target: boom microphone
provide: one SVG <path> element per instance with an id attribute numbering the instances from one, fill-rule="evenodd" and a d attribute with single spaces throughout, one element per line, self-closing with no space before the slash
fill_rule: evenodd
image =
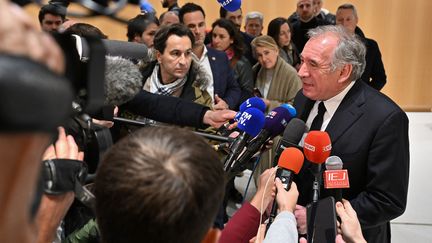
<path id="1" fill-rule="evenodd" d="M 241 170 L 242 168 L 265 143 L 269 139 L 274 137 L 282 133 L 291 118 L 290 114 L 289 114 L 288 110 L 282 107 L 277 107 L 268 114 L 265 118 L 265 123 L 263 128 L 255 138 L 248 143 L 246 151 L 241 155 L 237 161 L 233 166 L 232 172 L 236 173 L 238 169 Z M 233 168 L 236 167 L 236 169 Z"/>
<path id="2" fill-rule="evenodd" d="M 326 167 L 326 171 L 324 171 L 324 188 L 332 190 L 332 194 L 337 202 L 342 200 L 342 193 L 341 188 L 349 188 L 349 182 L 347 169 L 343 170 L 343 163 L 341 159 L 337 156 L 331 156 L 326 159 L 325 165 Z"/>
<path id="3" fill-rule="evenodd" d="M 301 148 L 298 144 L 307 128 L 308 127 L 304 124 L 306 123 L 300 119 L 296 118 L 293 118 L 288 124 L 284 131 L 283 136 L 279 141 L 273 162 L 274 167 L 278 161 L 281 154 L 285 149 L 291 147 L 295 147 L 299 149 L 301 149 Z"/>
<path id="4" fill-rule="evenodd" d="M 121 57 L 106 56 L 105 83 L 105 103 L 110 105 L 119 106 L 126 103 L 132 99 L 142 89 L 143 85 L 142 81 L 143 77 L 137 65 L 126 59 Z"/>
<path id="5" fill-rule="evenodd" d="M 304 161 L 304 157 L 302 152 L 298 148 L 292 147 L 284 149 L 278 161 L 278 168 L 276 171 L 276 178 L 279 178 L 284 186 L 285 190 L 289 190 L 290 188 L 293 177 L 293 173 L 298 174 L 302 167 Z M 267 231 L 270 226 L 274 220 L 276 216 L 278 207 L 275 199 L 272 206 L 271 212 L 267 226 Z"/>
<path id="6" fill-rule="evenodd" d="M 239 155 L 243 150 L 247 142 L 251 137 L 255 137 L 260 131 L 263 128 L 265 120 L 264 114 L 256 108 L 251 107 L 243 111 L 241 115 L 238 119 L 238 128 L 242 131 L 241 133 L 232 144 L 230 147 L 230 152 L 226 158 L 224 162 L 224 170 L 227 171 L 231 168 L 231 166 L 235 159 L 237 159 Z"/>

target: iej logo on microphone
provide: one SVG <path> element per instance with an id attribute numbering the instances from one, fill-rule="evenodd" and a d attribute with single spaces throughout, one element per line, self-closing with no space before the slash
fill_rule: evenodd
<path id="1" fill-rule="evenodd" d="M 324 187 L 328 189 L 335 188 L 349 188 L 349 181 L 348 174 L 347 170 L 328 170 L 324 171 L 324 173 L 325 178 L 324 183 Z"/>

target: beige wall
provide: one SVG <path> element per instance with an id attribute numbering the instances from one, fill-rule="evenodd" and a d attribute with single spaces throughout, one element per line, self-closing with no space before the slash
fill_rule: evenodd
<path id="1" fill-rule="evenodd" d="M 432 8 L 432 0 L 352 0 L 351 2 L 357 7 L 360 19 L 359 25 L 368 37 L 376 40 L 380 47 L 389 82 L 382 91 L 403 107 L 411 109 L 430 109 L 432 105 L 432 46 L 432 16 L 429 12 Z M 257 10 L 265 14 L 265 27 L 271 19 L 281 16 L 287 18 L 295 9 L 296 0 L 243 0 L 242 8 L 244 13 Z M 126 40 L 126 26 L 104 17 L 90 19 L 83 19 L 79 21 L 90 23 L 98 27 L 112 39 Z M 211 25 L 212 21 L 218 17 L 219 7 L 216 0 L 199 0 L 194 2 L 203 6 L 207 15 L 207 26 Z M 334 13 L 339 5 L 348 2 L 343 0 L 326 0 L 323 6 Z M 131 18 L 140 12 L 137 6 L 129 6 L 119 14 L 125 18 Z M 27 9 L 37 22 L 37 6 L 28 6 Z M 158 14 L 163 12 L 158 0 L 149 0 L 157 10 Z M 179 0 L 180 5 L 188 1 Z"/>

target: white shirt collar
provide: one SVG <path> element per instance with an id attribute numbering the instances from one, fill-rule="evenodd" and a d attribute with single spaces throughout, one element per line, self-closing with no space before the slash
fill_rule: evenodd
<path id="1" fill-rule="evenodd" d="M 343 99 L 355 83 L 355 81 L 352 81 L 344 90 L 335 96 L 325 101 L 323 101 L 326 108 L 326 110 L 330 115 L 330 117 L 332 117 L 336 111 Z M 315 102 L 318 103 L 320 102 Z"/>
<path id="2" fill-rule="evenodd" d="M 323 123 L 321 127 L 321 131 L 325 130 L 336 111 L 343 99 L 356 82 L 352 81 L 344 90 L 335 96 L 327 100 L 323 101 L 326 109 L 326 111 L 323 118 Z M 314 119 L 318 112 L 318 104 L 322 101 L 316 101 L 314 105 L 309 114 L 308 118 L 306 122 L 307 127 L 310 127 L 312 123 L 313 119 Z"/>

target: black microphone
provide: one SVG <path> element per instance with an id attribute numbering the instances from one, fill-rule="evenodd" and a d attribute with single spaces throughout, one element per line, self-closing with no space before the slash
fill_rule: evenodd
<path id="1" fill-rule="evenodd" d="M 286 148 L 293 147 L 297 148 L 301 150 L 302 150 L 302 147 L 298 145 L 298 144 L 302 138 L 307 129 L 305 122 L 298 118 L 293 118 L 287 125 L 287 126 L 284 131 L 283 136 L 279 141 L 275 154 L 275 156 L 273 162 L 273 166 L 276 166 L 279 160 L 279 158 L 281 154 Z"/>
<path id="2" fill-rule="evenodd" d="M 304 156 L 301 150 L 294 147 L 290 147 L 283 150 L 278 161 L 278 168 L 276 171 L 276 177 L 274 178 L 279 178 L 284 186 L 285 190 L 289 190 L 293 179 L 294 174 L 298 174 L 302 167 L 304 160 Z M 273 222 L 276 216 L 278 207 L 277 203 L 275 198 L 273 202 L 268 224 L 267 225 L 266 230 L 268 230 L 270 226 Z"/>
<path id="3" fill-rule="evenodd" d="M 331 156 L 326 159 L 325 163 L 326 171 L 324 171 L 324 188 L 329 189 L 331 194 L 335 199 L 335 201 L 342 201 L 342 188 L 349 188 L 349 182 L 347 169 L 343 170 L 343 163 L 341 159 L 337 156 Z"/>
<path id="4" fill-rule="evenodd" d="M 239 136 L 233 142 L 230 147 L 229 153 L 226 157 L 224 161 L 224 170 L 229 172 L 231 166 L 241 153 L 244 149 L 247 142 L 251 137 L 255 137 L 260 131 L 263 128 L 265 120 L 264 114 L 257 108 L 252 107 L 243 111 L 241 115 L 238 119 L 238 127 L 241 132 Z"/>
<path id="5" fill-rule="evenodd" d="M 280 134 L 284 130 L 288 123 L 291 118 L 290 114 L 288 110 L 282 107 L 278 107 L 273 110 L 266 116 L 265 121 L 264 127 L 255 138 L 250 141 L 247 145 L 246 149 L 239 157 L 231 167 L 228 178 L 235 176 L 239 172 L 243 170 L 246 163 L 252 158 L 255 153 L 259 151 L 262 146 L 270 139 Z"/>

